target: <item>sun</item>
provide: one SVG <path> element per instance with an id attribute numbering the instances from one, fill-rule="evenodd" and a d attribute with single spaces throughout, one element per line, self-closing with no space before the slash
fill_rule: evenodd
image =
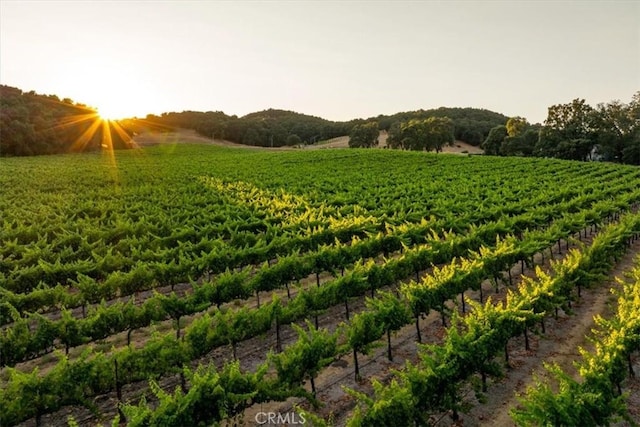
<path id="1" fill-rule="evenodd" d="M 97 108 L 97 112 L 99 116 L 102 120 L 109 121 L 115 121 L 120 120 L 126 118 L 126 112 L 123 111 L 121 107 L 116 106 L 107 104 L 108 105 L 103 105 Z"/>

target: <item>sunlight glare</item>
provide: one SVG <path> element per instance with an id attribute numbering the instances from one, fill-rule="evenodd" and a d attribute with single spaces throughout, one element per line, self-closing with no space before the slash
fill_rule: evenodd
<path id="1" fill-rule="evenodd" d="M 123 119 L 126 117 L 119 114 L 117 108 L 110 108 L 106 106 L 102 106 L 98 108 L 97 112 L 101 119 L 105 120 L 106 121 L 113 121 Z"/>

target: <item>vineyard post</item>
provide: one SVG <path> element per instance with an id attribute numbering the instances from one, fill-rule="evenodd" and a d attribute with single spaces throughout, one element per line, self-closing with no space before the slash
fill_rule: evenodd
<path id="1" fill-rule="evenodd" d="M 180 338 L 180 325 L 181 315 L 178 314 L 176 317 L 176 339 L 179 340 Z"/>
<path id="2" fill-rule="evenodd" d="M 359 365 L 358 363 L 357 350 L 355 346 L 353 349 L 353 356 L 355 368 L 355 381 L 358 381 L 360 378 Z"/>
<path id="3" fill-rule="evenodd" d="M 275 316 L 276 337 L 276 352 L 280 353 L 282 350 L 281 346 L 280 327 L 280 325 L 279 316 L 277 312 Z"/>
<path id="4" fill-rule="evenodd" d="M 581 285 L 579 280 L 577 284 L 578 292 L 578 296 L 580 299 L 581 295 Z"/>
<path id="5" fill-rule="evenodd" d="M 509 360 L 508 343 L 508 339 L 505 343 L 504 347 L 505 363 L 506 366 L 509 367 Z"/>
<path id="6" fill-rule="evenodd" d="M 188 392 L 187 388 L 185 375 L 184 372 L 184 367 L 185 369 L 184 365 L 183 368 L 180 372 L 180 376 L 181 386 L 182 392 L 186 394 Z"/>
<path id="7" fill-rule="evenodd" d="M 118 369 L 118 363 L 117 358 L 114 358 L 114 375 L 115 379 L 116 393 L 118 401 L 117 408 L 118 406 L 118 413 L 121 421 L 126 422 L 126 418 L 123 412 L 121 407 L 122 401 L 122 391 L 121 386 Z"/>
<path id="8" fill-rule="evenodd" d="M 314 378 L 313 374 L 310 373 L 309 375 L 312 392 L 312 394 L 314 397 L 315 399 L 316 395 L 316 390 Z"/>

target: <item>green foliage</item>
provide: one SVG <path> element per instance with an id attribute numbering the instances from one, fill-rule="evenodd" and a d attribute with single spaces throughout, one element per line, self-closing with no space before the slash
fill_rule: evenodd
<path id="1" fill-rule="evenodd" d="M 370 148 L 378 145 L 378 137 L 379 133 L 378 124 L 375 122 L 368 122 L 363 124 L 354 126 L 349 135 L 349 140 L 348 144 L 350 148 Z"/>
<path id="2" fill-rule="evenodd" d="M 502 142 L 506 138 L 508 134 L 506 125 L 499 125 L 491 129 L 491 130 L 482 144 L 482 148 L 484 149 L 484 153 L 492 156 L 496 156 L 500 154 L 500 149 Z"/>
<path id="3" fill-rule="evenodd" d="M 447 117 L 430 117 L 423 120 L 414 119 L 407 122 L 392 125 L 389 131 L 388 143 L 391 148 L 400 148 L 417 151 L 433 151 L 440 152 L 445 145 L 451 145 L 454 140 L 454 124 L 452 120 Z"/>
<path id="4" fill-rule="evenodd" d="M 154 382 L 150 383 L 152 390 L 159 400 L 158 406 L 152 409 L 143 399 L 137 406 L 125 405 L 123 411 L 130 426 L 181 425 L 188 426 L 210 425 L 238 415 L 253 402 L 262 402 L 268 389 L 265 381 L 266 365 L 262 365 L 253 374 L 245 374 L 241 372 L 239 362 L 232 362 L 224 365 L 219 372 L 213 367 L 201 367 L 193 373 L 185 368 L 185 373 L 190 382 L 190 389 L 185 393 L 178 388 L 173 395 L 165 392 Z"/>
<path id="5" fill-rule="evenodd" d="M 291 146 L 297 146 L 301 144 L 302 142 L 302 140 L 298 135 L 294 134 L 290 134 L 289 136 L 288 134 L 286 145 Z"/>
<path id="6" fill-rule="evenodd" d="M 507 121 L 506 126 L 507 133 L 509 137 L 517 137 L 523 134 L 530 125 L 526 119 L 521 117 L 515 116 L 517 117 L 512 117 Z"/>
<path id="7" fill-rule="evenodd" d="M 316 330 L 312 324 L 307 321 L 307 331 L 293 323 L 292 326 L 298 335 L 298 340 L 279 354 L 270 354 L 269 358 L 274 365 L 277 372 L 279 381 L 290 387 L 301 386 L 307 377 L 312 381 L 312 390 L 315 394 L 314 378 L 322 368 L 333 361 L 336 353 L 338 333 L 330 333 L 325 329 Z"/>

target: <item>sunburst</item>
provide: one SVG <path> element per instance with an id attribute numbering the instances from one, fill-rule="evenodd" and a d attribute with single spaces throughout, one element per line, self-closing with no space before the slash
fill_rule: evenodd
<path id="1" fill-rule="evenodd" d="M 66 116 L 60 118 L 50 130 L 63 129 L 71 130 L 71 134 L 77 134 L 69 148 L 70 152 L 79 152 L 86 151 L 88 147 L 99 148 L 106 156 L 109 165 L 114 175 L 114 179 L 117 183 L 118 177 L 115 150 L 118 146 L 130 148 L 136 147 L 131 136 L 109 112 L 109 110 L 97 110 L 82 106 L 76 106 L 79 110 L 78 114 L 73 114 Z"/>

